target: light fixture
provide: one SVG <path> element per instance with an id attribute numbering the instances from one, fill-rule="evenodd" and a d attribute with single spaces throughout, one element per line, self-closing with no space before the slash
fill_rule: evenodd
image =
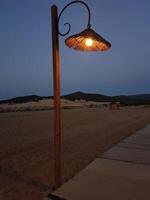
<path id="1" fill-rule="evenodd" d="M 66 36 L 70 31 L 71 29 L 71 25 L 68 23 L 63 24 L 66 25 L 64 26 L 68 25 L 68 31 L 65 33 L 60 32 L 59 27 L 59 21 L 61 17 L 62 14 L 66 8 L 72 4 L 76 3 L 80 3 L 84 5 L 87 9 L 88 13 L 88 19 L 87 28 L 81 32 L 76 34 L 69 37 L 65 40 L 65 44 L 70 48 L 72 48 L 76 50 L 83 51 L 89 51 L 87 52 L 94 51 L 104 51 L 108 50 L 111 46 L 111 44 L 107 41 L 100 35 L 94 31 L 91 27 L 91 22 L 90 24 L 91 19 L 91 15 L 90 10 L 86 3 L 82 1 L 73 1 L 65 6 L 60 13 L 58 17 L 58 34 L 62 36 Z"/>
<path id="2" fill-rule="evenodd" d="M 108 50 L 111 46 L 112 45 L 101 36 L 94 31 L 93 29 L 89 28 L 88 28 L 83 31 L 77 34 L 73 35 L 69 37 L 65 40 L 65 44 L 70 48 L 72 48 L 76 50 L 83 51 L 104 51 Z"/>

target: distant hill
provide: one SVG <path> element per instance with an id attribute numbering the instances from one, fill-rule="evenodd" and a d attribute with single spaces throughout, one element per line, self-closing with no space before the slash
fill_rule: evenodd
<path id="1" fill-rule="evenodd" d="M 140 94 L 138 95 L 131 95 L 128 97 L 141 100 L 150 100 L 150 94 Z"/>
<path id="2" fill-rule="evenodd" d="M 5 100 L 1 100 L 0 103 L 0 104 L 7 103 L 11 104 L 18 103 L 26 103 L 31 101 L 35 101 L 36 102 L 40 100 L 51 98 L 53 97 L 43 97 L 35 95 L 30 95 L 28 96 L 23 96 L 10 99 Z"/>
<path id="3" fill-rule="evenodd" d="M 113 99 L 111 97 L 104 95 L 99 94 L 95 94 L 85 93 L 79 91 L 77 92 L 66 95 L 63 96 L 63 98 L 70 100 L 78 100 L 82 99 L 88 101 L 103 102 L 109 102 Z"/>
<path id="4" fill-rule="evenodd" d="M 150 94 L 146 94 L 130 95 L 113 96 L 109 96 L 100 94 L 84 93 L 79 91 L 77 92 L 62 96 L 62 98 L 63 98 L 74 101 L 75 100 L 82 100 L 98 102 L 113 102 L 117 101 L 121 103 L 123 105 L 137 105 L 146 104 L 150 104 Z M 18 97 L 6 100 L 4 100 L 0 101 L 0 104 L 5 103 L 13 104 L 16 103 L 24 103 L 32 101 L 37 101 L 45 99 L 50 99 L 54 97 L 50 96 L 45 96 L 29 95 L 31 96 L 26 96 Z"/>
<path id="5" fill-rule="evenodd" d="M 146 104 L 150 104 L 150 94 L 139 94 L 137 95 L 126 95 L 116 96 L 112 97 L 112 101 L 118 101 L 124 105 L 139 105 Z"/>
<path id="6" fill-rule="evenodd" d="M 82 99 L 87 101 L 104 102 L 119 102 L 123 105 L 135 105 L 146 104 L 150 104 L 150 94 L 129 95 L 113 96 L 109 96 L 98 94 L 84 93 L 79 91 L 77 92 L 66 95 L 63 96 L 63 98 L 71 100 L 78 100 Z"/>

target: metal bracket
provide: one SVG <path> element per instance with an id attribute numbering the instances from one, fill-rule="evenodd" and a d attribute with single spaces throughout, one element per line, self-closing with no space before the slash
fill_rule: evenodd
<path id="1" fill-rule="evenodd" d="M 66 22 L 68 23 L 64 23 L 64 26 L 68 25 L 66 26 L 68 26 L 68 30 L 64 33 L 61 33 L 59 29 L 59 24 L 60 18 L 65 9 L 71 5 L 75 3 L 79 3 L 83 5 L 87 8 L 88 14 L 88 19 L 87 28 L 90 28 L 91 26 L 90 22 L 91 20 L 91 15 L 90 10 L 88 6 L 85 2 L 81 1 L 73 1 L 71 2 L 64 7 L 61 11 L 58 17 L 58 34 L 62 36 L 63 36 L 67 35 L 70 31 L 71 30 L 71 26 L 70 23 Z"/>

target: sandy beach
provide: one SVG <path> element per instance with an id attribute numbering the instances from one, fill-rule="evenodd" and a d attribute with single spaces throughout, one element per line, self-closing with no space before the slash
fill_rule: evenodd
<path id="1" fill-rule="evenodd" d="M 0 113 L 0 199 L 5 200 L 21 200 L 25 199 L 32 200 L 41 200 L 43 195 L 45 195 L 53 188 L 53 155 L 52 151 L 53 137 L 53 110 L 45 110 L 43 111 L 33 111 L 11 112 Z M 72 177 L 94 159 L 99 154 L 103 152 L 114 144 L 127 136 L 144 127 L 150 123 L 150 107 L 139 106 L 135 107 L 123 107 L 119 110 L 110 110 L 106 107 L 90 108 L 85 107 L 73 109 L 63 109 L 62 112 L 62 182 L 66 181 Z"/>

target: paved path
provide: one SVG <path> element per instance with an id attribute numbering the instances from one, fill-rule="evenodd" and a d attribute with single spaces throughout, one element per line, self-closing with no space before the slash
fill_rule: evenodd
<path id="1" fill-rule="evenodd" d="M 150 200 L 150 124 L 146 127 L 138 131 L 133 135 L 125 139 L 111 148 L 107 151 L 101 156 L 96 159 L 89 165 L 77 175 L 58 189 L 55 194 L 68 200 L 105 200 Z"/>

